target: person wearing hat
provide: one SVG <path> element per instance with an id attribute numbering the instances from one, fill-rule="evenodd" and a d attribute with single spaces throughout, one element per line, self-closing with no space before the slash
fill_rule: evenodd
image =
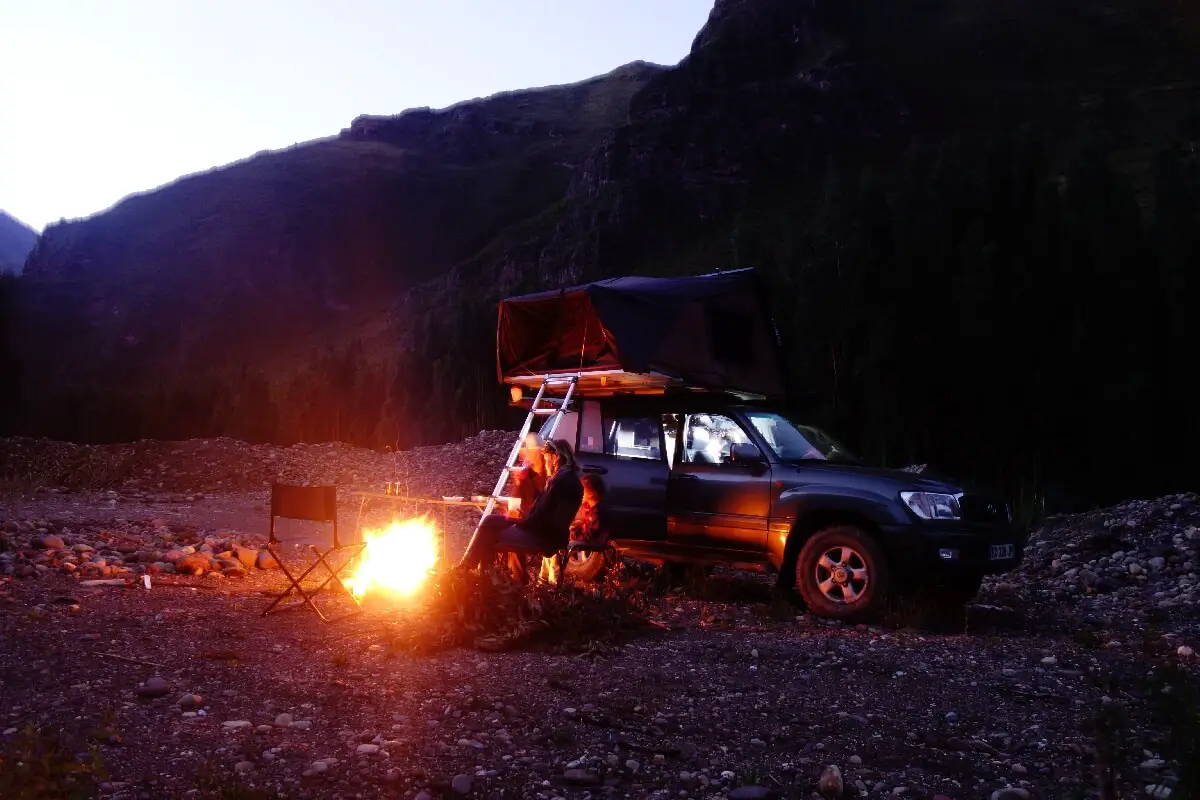
<path id="1" fill-rule="evenodd" d="M 548 480 L 544 491 L 539 495 L 531 508 L 515 521 L 503 514 L 492 514 L 482 520 L 455 569 L 471 569 L 491 562 L 498 551 L 511 550 L 536 550 L 548 556 L 567 546 L 570 534 L 570 526 L 582 502 L 583 490 L 572 448 L 566 440 L 550 440 L 545 443 L 542 450 Z"/>

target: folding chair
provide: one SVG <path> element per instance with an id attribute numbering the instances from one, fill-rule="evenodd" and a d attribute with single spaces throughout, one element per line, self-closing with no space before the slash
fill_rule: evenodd
<path id="1" fill-rule="evenodd" d="M 278 609 L 283 610 L 298 608 L 306 604 L 326 624 L 361 612 L 361 607 L 357 599 L 341 580 L 339 573 L 351 564 L 365 547 L 365 543 L 341 544 L 338 531 L 336 486 L 300 486 L 273 484 L 271 489 L 270 526 L 267 548 L 290 583 L 288 588 L 277 596 L 263 612 L 263 616 L 271 613 L 282 600 L 294 592 L 304 601 Z M 294 577 L 285 564 L 281 554 L 277 552 L 276 518 L 296 519 L 332 524 L 332 546 L 322 552 L 314 544 L 308 546 L 316 558 L 299 577 Z M 326 617 L 311 599 L 333 581 L 354 601 L 356 609 L 334 620 Z M 323 566 L 330 575 L 315 589 L 307 592 L 301 585 L 302 581 L 318 566 Z M 354 551 L 341 565 L 335 568 L 326 560 L 329 555 L 346 550 Z"/>

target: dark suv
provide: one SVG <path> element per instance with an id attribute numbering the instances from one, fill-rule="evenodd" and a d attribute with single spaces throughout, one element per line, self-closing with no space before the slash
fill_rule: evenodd
<path id="1" fill-rule="evenodd" d="M 1023 556 L 1024 537 L 1013 528 L 1010 509 L 1003 499 L 912 472 L 867 467 L 827 434 L 770 408 L 710 393 L 650 396 L 617 396 L 575 401 L 553 434 L 574 444 L 583 471 L 602 475 L 613 520 L 613 542 L 619 556 L 656 563 L 725 565 L 777 573 L 783 589 L 796 589 L 812 613 L 839 619 L 865 619 L 877 613 L 891 590 L 928 586 L 944 589 L 960 603 L 975 595 L 984 574 L 1011 571 Z M 567 571 L 584 579 L 601 573 L 606 556 L 595 553 L 574 556 Z"/>

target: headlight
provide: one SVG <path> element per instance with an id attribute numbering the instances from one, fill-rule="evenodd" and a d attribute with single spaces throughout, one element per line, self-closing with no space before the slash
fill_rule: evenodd
<path id="1" fill-rule="evenodd" d="M 939 519 L 961 519 L 961 511 L 958 495 L 920 492 L 906 492 L 900 494 L 901 499 L 920 518 L 928 520 Z"/>

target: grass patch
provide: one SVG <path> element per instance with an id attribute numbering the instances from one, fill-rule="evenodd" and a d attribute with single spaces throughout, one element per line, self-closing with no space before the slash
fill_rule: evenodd
<path id="1" fill-rule="evenodd" d="M 95 797 L 99 782 L 106 778 L 107 774 L 97 747 L 93 746 L 85 758 L 78 758 L 70 752 L 58 735 L 44 732 L 27 725 L 14 740 L 0 748 L 0 798 L 7 800 L 72 800 Z"/>

